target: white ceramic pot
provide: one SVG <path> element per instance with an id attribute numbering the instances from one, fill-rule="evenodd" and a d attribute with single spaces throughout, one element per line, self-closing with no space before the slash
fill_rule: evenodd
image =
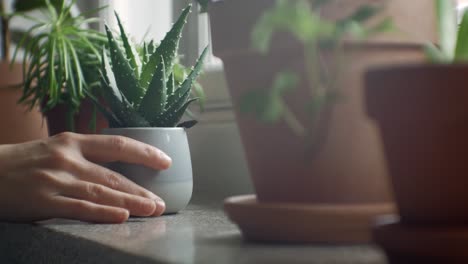
<path id="1" fill-rule="evenodd" d="M 151 191 L 163 199 L 166 204 L 166 209 L 165 214 L 170 213 L 175 213 L 185 208 L 189 202 L 191 198 L 193 186 L 192 167 L 189 146 L 186 132 L 184 128 L 110 128 L 102 130 L 102 134 L 111 135 L 121 135 L 127 137 L 149 144 L 158 148 L 164 152 L 172 158 L 172 165 L 168 170 L 160 171 L 148 168 L 144 166 L 117 162 L 110 164 L 109 167 L 115 171 L 120 173 L 139 185 Z"/>

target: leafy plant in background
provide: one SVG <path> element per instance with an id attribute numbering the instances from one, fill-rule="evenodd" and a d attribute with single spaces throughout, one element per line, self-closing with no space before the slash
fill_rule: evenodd
<path id="1" fill-rule="evenodd" d="M 35 23 L 24 34 L 15 51 L 12 61 L 14 61 L 20 49 L 24 49 L 23 62 L 23 94 L 19 102 L 29 105 L 31 109 L 36 105 L 40 105 L 43 112 L 47 112 L 59 104 L 64 104 L 68 105 L 67 120 L 67 126 L 69 130 L 74 130 L 74 115 L 78 111 L 81 100 L 91 93 L 92 88 L 100 84 L 98 71 L 101 64 L 100 50 L 106 43 L 105 35 L 85 27 L 90 23 L 96 22 L 98 18 L 86 18 L 85 16 L 98 11 L 99 9 L 73 16 L 70 12 L 75 2 L 62 0 L 53 1 L 45 0 L 45 8 L 41 9 L 44 14 L 44 18 L 36 18 L 21 12 L 13 14 L 25 18 Z M 31 4 L 36 4 L 41 1 L 31 1 Z"/>
<path id="2" fill-rule="evenodd" d="M 458 26 L 455 6 L 454 6 L 452 1 L 442 0 L 435 0 L 435 3 L 437 15 L 437 21 L 439 36 L 439 47 L 438 47 L 431 43 L 426 44 L 425 50 L 428 60 L 435 63 L 450 63 L 468 61 L 468 12 L 464 12 L 460 25 Z"/>
<path id="3" fill-rule="evenodd" d="M 9 1 L 0 0 L 0 57 L 2 61 L 9 61 L 10 57 L 10 47 L 11 43 L 12 33 L 19 33 L 14 31 L 12 32 L 10 28 L 10 21 L 12 17 L 21 12 L 26 12 L 31 11 L 37 9 L 46 7 L 46 0 L 17 0 L 12 3 Z M 60 0 L 51 0 L 51 2 L 54 6 L 58 9 Z M 13 11 L 8 10 L 7 5 L 8 3 L 12 5 Z"/>
<path id="4" fill-rule="evenodd" d="M 190 4 L 182 13 L 172 28 L 158 46 L 151 42 L 143 44 L 143 48 L 137 54 L 137 48 L 129 41 L 117 13 L 116 16 L 120 31 L 121 47 L 107 26 L 106 30 L 108 41 L 110 61 L 107 52 L 103 52 L 102 73 L 102 94 L 108 107 L 102 105 L 95 101 L 99 108 L 107 118 L 111 127 L 115 128 L 122 127 L 172 127 L 177 125 L 191 103 L 197 100 L 197 98 L 190 98 L 193 83 L 198 76 L 202 68 L 204 59 L 207 53 L 207 47 L 202 53 L 191 72 L 179 86 L 175 81 L 178 65 L 176 62 L 178 46 L 182 31 L 191 8 Z M 178 125 L 186 127 L 194 126 L 195 120 Z"/>
<path id="5" fill-rule="evenodd" d="M 309 93 L 308 103 L 304 107 L 308 117 L 307 123 L 302 123 L 283 98 L 287 93 L 297 88 L 301 78 L 297 73 L 290 71 L 283 71 L 276 74 L 271 89 L 261 89 L 248 92 L 241 99 L 241 112 L 246 113 L 253 113 L 262 121 L 269 123 L 274 123 L 284 120 L 296 135 L 307 138 L 312 147 L 316 142 L 315 132 L 318 128 L 322 110 L 328 105 L 335 102 L 339 96 L 339 88 L 337 84 L 343 67 L 343 45 L 345 38 L 364 39 L 372 35 L 393 29 L 391 20 L 386 18 L 371 26 L 365 26 L 365 23 L 379 13 L 382 7 L 373 5 L 362 5 L 352 14 L 338 21 L 328 21 L 320 16 L 320 9 L 334 0 L 317 0 L 313 1 L 305 0 L 277 0 L 275 5 L 262 14 L 252 31 L 252 46 L 262 54 L 267 54 L 270 48 L 271 39 L 275 32 L 288 32 L 303 44 L 305 55 L 304 60 Z M 330 52 L 335 61 L 329 64 L 324 64 L 323 51 Z"/>

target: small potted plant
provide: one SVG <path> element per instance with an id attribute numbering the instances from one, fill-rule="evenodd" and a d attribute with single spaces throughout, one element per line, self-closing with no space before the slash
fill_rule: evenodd
<path id="1" fill-rule="evenodd" d="M 394 192 L 402 223 L 423 225 L 434 224 L 445 224 L 452 225 L 468 223 L 468 211 L 466 204 L 468 193 L 465 187 L 468 182 L 466 175 L 468 160 L 468 126 L 467 122 L 468 112 L 467 104 L 468 96 L 467 82 L 468 70 L 468 13 L 464 13 L 461 23 L 458 29 L 456 14 L 452 1 L 436 0 L 439 31 L 439 48 L 432 43 L 427 45 L 426 52 L 429 63 L 415 64 L 404 64 L 396 66 L 383 66 L 372 69 L 366 74 L 366 97 L 367 113 L 379 125 Z"/>
<path id="2" fill-rule="evenodd" d="M 185 129 L 194 125 L 196 121 L 179 122 L 190 104 L 198 98 L 191 98 L 192 86 L 202 68 L 207 49 L 203 52 L 189 75 L 180 83 L 176 81 L 174 68 L 180 36 L 191 8 L 189 5 L 182 13 L 172 28 L 158 46 L 146 42 L 142 51 L 137 53 L 135 46 L 130 42 L 116 13 L 121 38 L 115 39 L 112 33 L 106 25 L 109 50 L 103 51 L 102 74 L 102 93 L 106 106 L 100 104 L 95 100 L 96 104 L 108 120 L 110 128 L 102 130 L 104 134 L 121 135 L 132 138 L 156 146 L 172 157 L 173 165 L 167 171 L 157 171 L 144 167 L 129 164 L 117 163 L 109 165 L 115 170 L 121 173 L 138 184 L 158 194 L 166 203 L 166 213 L 174 213 L 184 208 L 188 203 L 191 197 L 193 184 L 189 147 Z"/>
<path id="3" fill-rule="evenodd" d="M 47 137 L 47 127 L 44 122 L 43 117 L 37 104 L 30 112 L 27 106 L 18 104 L 17 103 L 22 94 L 21 85 L 23 78 L 23 69 L 22 64 L 16 61 L 11 59 L 11 48 L 12 44 L 18 44 L 19 40 L 17 37 L 25 32 L 18 30 L 12 30 L 12 22 L 14 24 L 13 18 L 23 13 L 46 7 L 46 1 L 32 1 L 22 0 L 8 1 L 0 0 L 0 97 L 0 122 L 4 128 L 0 133 L 0 144 L 10 144 L 39 139 Z M 8 8 L 10 3 L 12 8 Z"/>
<path id="4" fill-rule="evenodd" d="M 14 15 L 20 16 L 33 23 L 21 38 L 13 55 L 12 63 L 14 62 L 20 51 L 23 51 L 22 60 L 23 79 L 21 84 L 22 90 L 22 95 L 18 102 L 31 108 L 39 107 L 48 120 L 49 132 L 53 134 L 66 131 L 86 132 L 91 119 L 91 115 L 79 121 L 78 113 L 82 110 L 81 104 L 93 91 L 99 84 L 99 68 L 101 64 L 100 50 L 106 43 L 105 35 L 95 30 L 88 28 L 91 23 L 99 21 L 94 17 L 88 18 L 82 13 L 71 12 L 75 7 L 75 1 L 57 0 L 32 1 L 31 5 L 41 7 L 44 11 L 44 17 L 39 19 L 23 12 L 19 12 Z M 88 11 L 86 15 L 91 15 L 103 8 Z M 77 126 L 78 122 L 83 124 Z"/>

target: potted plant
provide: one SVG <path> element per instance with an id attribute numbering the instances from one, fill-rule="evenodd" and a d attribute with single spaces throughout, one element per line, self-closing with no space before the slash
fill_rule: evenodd
<path id="1" fill-rule="evenodd" d="M 184 208 L 190 200 L 192 192 L 192 173 L 189 148 L 186 133 L 186 129 L 194 125 L 196 121 L 179 122 L 190 104 L 198 98 L 190 98 L 192 86 L 202 67 L 207 48 L 202 54 L 189 75 L 181 82 L 176 82 L 174 68 L 180 36 L 191 8 L 189 5 L 183 12 L 166 36 L 157 47 L 150 43 L 144 44 L 144 48 L 141 53 L 137 53 L 135 47 L 129 40 L 117 15 L 117 19 L 120 30 L 120 37 L 117 41 L 106 25 L 109 50 L 103 51 L 102 74 L 102 94 L 106 105 L 102 105 L 95 100 L 96 104 L 109 121 L 110 128 L 102 130 L 104 134 L 121 135 L 132 138 L 156 146 L 172 157 L 173 166 L 166 171 L 157 171 L 143 167 L 129 164 L 117 163 L 109 165 L 115 170 L 121 173 L 138 184 L 159 195 L 166 202 L 166 213 L 174 213 Z M 123 48 L 119 45 L 120 40 Z"/>
<path id="2" fill-rule="evenodd" d="M 20 12 L 27 12 L 45 6 L 45 2 L 37 1 L 27 1 L 17 0 L 12 3 L 5 1 L 0 1 L 0 76 L 3 76 L 0 80 L 0 110 L 3 114 L 0 117 L 0 123 L 7 129 L 3 129 L 0 133 L 0 144 L 5 144 L 18 143 L 47 137 L 47 127 L 37 105 L 30 112 L 26 106 L 16 104 L 21 96 L 21 90 L 19 86 L 22 80 L 22 68 L 21 64 L 11 60 L 11 43 L 15 43 L 15 39 L 11 40 L 12 31 L 10 25 L 12 17 Z M 6 4 L 12 4 L 13 12 L 8 9 Z"/>
<path id="3" fill-rule="evenodd" d="M 398 29 L 405 23 L 411 26 L 406 16 L 419 7 L 426 11 L 429 7 L 421 2 L 409 4 L 410 10 L 406 13 L 408 1 L 389 1 L 385 8 L 375 6 L 367 1 L 226 1 L 210 4 L 207 9 L 210 15 L 214 54 L 223 60 L 230 91 L 256 194 L 256 200 L 251 197 L 227 200 L 226 209 L 233 220 L 239 224 L 246 237 L 255 240 L 310 242 L 362 242 L 371 240 L 371 221 L 375 215 L 392 211 L 392 196 L 387 180 L 384 158 L 380 151 L 381 144 L 375 127 L 366 120 L 362 103 L 363 99 L 361 75 L 369 65 L 385 62 L 390 63 L 423 60 L 421 39 L 431 39 L 433 34 L 431 15 L 415 22 L 425 25 L 425 36 L 414 39 L 401 32 L 369 36 L 388 27 L 390 17 Z M 290 215 L 295 211 L 297 217 L 277 217 L 266 223 L 273 215 Z M 340 62 L 344 56 L 349 66 Z M 260 45 L 252 46 L 252 38 Z M 268 49 L 257 49 L 265 47 L 272 43 Z M 242 20 L 237 18 L 242 11 Z"/>
<path id="4" fill-rule="evenodd" d="M 468 212 L 465 201 L 468 197 L 463 187 L 467 182 L 465 173 L 466 167 L 466 149 L 468 128 L 466 122 L 468 93 L 465 85 L 468 68 L 466 62 L 468 58 L 468 13 L 464 12 L 458 28 L 453 1 L 435 0 L 438 17 L 439 38 L 438 45 L 430 43 L 426 46 L 427 62 L 418 64 L 405 64 L 394 66 L 381 66 L 371 69 L 366 75 L 366 99 L 367 113 L 379 126 L 399 214 L 397 218 L 378 222 L 374 230 L 374 240 L 383 247 L 389 259 L 389 263 L 466 263 L 468 258 L 464 248 L 466 237 L 463 231 L 468 219 Z"/>
<path id="5" fill-rule="evenodd" d="M 42 112 L 47 116 L 50 134 L 56 134 L 67 130 L 75 131 L 77 115 L 80 111 L 80 105 L 84 98 L 93 93 L 93 89 L 99 85 L 99 69 L 101 62 L 99 49 L 106 44 L 106 37 L 97 31 L 88 28 L 89 23 L 97 22 L 97 18 L 88 18 L 84 16 L 92 14 L 101 9 L 93 10 L 87 13 L 72 14 L 71 10 L 76 5 L 74 1 L 55 0 L 57 1 L 44 0 L 38 2 L 45 4 L 41 7 L 46 15 L 42 18 L 33 17 L 23 12 L 15 14 L 33 22 L 32 26 L 24 33 L 13 56 L 13 61 L 15 60 L 19 51 L 24 49 L 23 62 L 23 68 L 22 96 L 19 101 L 32 109 L 35 105 L 40 107 Z M 84 128 L 88 126 L 91 114 L 85 122 Z M 33 5 L 39 1 L 32 1 Z M 87 129 L 80 129 L 82 133 Z"/>
<path id="6" fill-rule="evenodd" d="M 464 63 L 468 58 L 468 13 L 465 13 L 458 30 L 455 9 L 451 1 L 437 0 L 440 48 L 431 43 L 427 45 L 426 52 L 429 63 L 372 68 L 366 75 L 366 102 L 368 115 L 376 121 L 380 128 L 380 134 L 383 140 L 396 200 L 402 222 L 412 224 L 465 224 L 468 219 L 468 212 L 464 201 L 468 198 L 463 186 L 468 182 L 464 174 L 466 163 L 465 146 L 468 142 L 466 138 L 467 128 L 465 118 L 468 113 L 465 106 L 468 93 L 465 85 L 468 68 Z"/>

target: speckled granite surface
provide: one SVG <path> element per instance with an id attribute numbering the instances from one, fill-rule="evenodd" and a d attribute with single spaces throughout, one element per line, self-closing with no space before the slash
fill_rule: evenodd
<path id="1" fill-rule="evenodd" d="M 176 215 L 170 215 L 157 218 L 132 218 L 129 222 L 119 225 L 102 225 L 63 220 L 51 220 L 34 225 L 22 224 L 0 223 L 0 263 L 230 263 L 331 263 L 386 264 L 385 259 L 381 251 L 371 246 L 295 245 L 267 244 L 250 243 L 243 240 L 237 228 L 225 216 L 221 208 L 221 202 L 214 203 L 196 199 L 187 209 Z"/>

